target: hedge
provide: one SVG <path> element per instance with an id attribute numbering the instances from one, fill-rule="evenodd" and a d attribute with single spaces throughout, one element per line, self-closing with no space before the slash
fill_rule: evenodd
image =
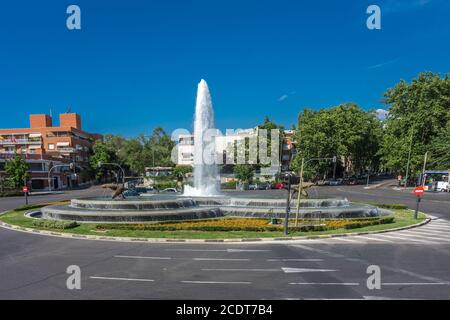
<path id="1" fill-rule="evenodd" d="M 34 227 L 42 228 L 55 229 L 59 229 L 63 230 L 70 229 L 80 226 L 77 222 L 73 221 L 67 221 L 47 220 L 34 220 L 33 223 L 32 223 Z"/>
<path id="2" fill-rule="evenodd" d="M 380 208 L 389 209 L 399 210 L 403 210 L 408 209 L 408 206 L 403 204 L 382 204 L 380 205 L 376 205 Z"/>
<path id="3" fill-rule="evenodd" d="M 283 230 L 282 225 L 271 225 L 267 219 L 243 219 L 215 219 L 199 221 L 181 221 L 157 223 L 129 224 L 99 224 L 95 227 L 100 230 L 129 230 L 152 231 L 252 231 L 256 232 L 279 231 Z M 288 227 L 290 230 L 296 232 L 312 232 L 333 230 L 340 229 L 349 229 L 360 228 L 375 225 L 393 223 L 394 217 L 379 218 L 345 219 L 323 220 L 321 224 L 306 224 L 306 221 L 300 221 L 304 224 L 297 227 L 293 226 Z"/>

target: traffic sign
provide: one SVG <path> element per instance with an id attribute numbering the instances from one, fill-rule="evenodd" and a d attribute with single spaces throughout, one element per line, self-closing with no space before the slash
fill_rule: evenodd
<path id="1" fill-rule="evenodd" d="M 23 194 L 24 193 L 28 193 L 29 191 L 28 187 L 24 186 L 22 189 Z"/>
<path id="2" fill-rule="evenodd" d="M 425 191 L 423 186 L 418 186 L 420 187 L 416 187 L 413 192 L 414 192 L 414 194 L 418 197 L 420 197 L 424 195 L 424 191 Z"/>

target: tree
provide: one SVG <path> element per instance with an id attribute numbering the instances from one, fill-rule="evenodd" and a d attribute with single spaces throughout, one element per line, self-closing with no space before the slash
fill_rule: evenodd
<path id="1" fill-rule="evenodd" d="M 385 133 L 380 154 L 385 166 L 402 175 L 406 175 L 407 161 L 411 146 L 411 157 L 408 175 L 414 180 L 414 174 L 419 173 L 422 168 L 424 154 L 429 150 L 430 160 L 430 166 L 446 169 L 450 163 L 448 151 L 450 111 L 450 79 L 447 74 L 444 78 L 430 72 L 420 74 L 409 84 L 403 80 L 384 94 L 384 103 L 389 106 L 389 116 L 387 120 Z"/>
<path id="2" fill-rule="evenodd" d="M 188 174 L 193 172 L 193 167 L 190 165 L 176 165 L 173 171 L 173 175 L 180 181 L 184 181 Z"/>
<path id="3" fill-rule="evenodd" d="M 234 174 L 236 178 L 243 182 L 245 182 L 247 183 L 251 181 L 254 175 L 254 168 L 252 165 L 244 164 L 239 164 L 234 167 Z"/>
<path id="4" fill-rule="evenodd" d="M 7 161 L 5 165 L 5 170 L 6 174 L 9 179 L 13 184 L 15 188 L 19 189 L 23 185 L 26 178 L 28 178 L 28 174 L 29 166 L 23 158 L 17 155 L 12 159 Z"/>
<path id="5" fill-rule="evenodd" d="M 338 165 L 348 174 L 361 172 L 369 169 L 376 170 L 379 166 L 379 158 L 378 154 L 380 141 L 382 137 L 382 126 L 374 112 L 366 112 L 356 105 L 349 103 L 332 108 L 315 111 L 306 108 L 299 116 L 298 128 L 295 139 L 297 143 L 297 154 L 293 162 L 292 167 L 295 171 L 299 171 L 302 158 L 308 159 L 317 158 L 331 158 L 336 156 L 339 161 Z M 333 171 L 334 164 L 328 160 L 309 162 L 305 170 L 305 177 L 311 179 L 323 174 L 324 178 Z"/>
<path id="6" fill-rule="evenodd" d="M 98 140 L 94 145 L 92 149 L 93 153 L 90 158 L 90 163 L 91 167 L 95 174 L 96 180 L 101 180 L 105 176 L 106 172 L 106 168 L 102 166 L 100 168 L 98 163 L 116 163 L 117 161 L 116 151 L 112 145 L 107 142 L 102 141 Z"/>

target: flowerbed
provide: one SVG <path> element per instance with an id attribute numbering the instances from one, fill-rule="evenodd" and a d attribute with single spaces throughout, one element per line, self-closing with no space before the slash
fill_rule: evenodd
<path id="1" fill-rule="evenodd" d="M 265 219 L 233 218 L 227 218 L 225 219 L 202 220 L 196 221 L 164 222 L 160 223 L 126 224 L 96 224 L 96 230 L 138 230 L 161 231 L 254 231 L 258 232 L 273 231 L 282 231 L 283 225 L 271 225 L 269 220 Z M 291 226 L 288 228 L 292 231 L 306 232 L 309 231 L 323 231 L 341 229 L 352 229 L 375 225 L 394 223 L 394 217 L 384 217 L 382 218 L 343 219 L 315 220 L 299 220 L 299 226 Z"/>

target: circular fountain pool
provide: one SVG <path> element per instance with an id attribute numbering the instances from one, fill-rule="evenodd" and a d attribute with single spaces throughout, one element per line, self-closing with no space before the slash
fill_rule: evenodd
<path id="1" fill-rule="evenodd" d="M 108 198 L 97 198 L 73 199 L 69 205 L 54 205 L 41 208 L 42 218 L 48 219 L 71 220 L 82 222 L 138 222 L 206 219 L 226 216 L 239 217 L 252 217 L 267 218 L 275 216 L 281 218 L 285 216 L 286 208 L 286 201 L 278 199 L 252 198 L 241 196 L 191 197 L 172 195 L 163 195 L 158 194 L 149 196 L 129 198 L 122 200 L 112 200 Z M 350 203 L 347 199 L 305 199 L 300 202 L 300 216 L 304 218 L 345 218 L 372 217 L 390 214 L 390 212 L 370 205 Z M 297 205 L 295 201 L 291 202 L 291 214 L 295 213 Z"/>

